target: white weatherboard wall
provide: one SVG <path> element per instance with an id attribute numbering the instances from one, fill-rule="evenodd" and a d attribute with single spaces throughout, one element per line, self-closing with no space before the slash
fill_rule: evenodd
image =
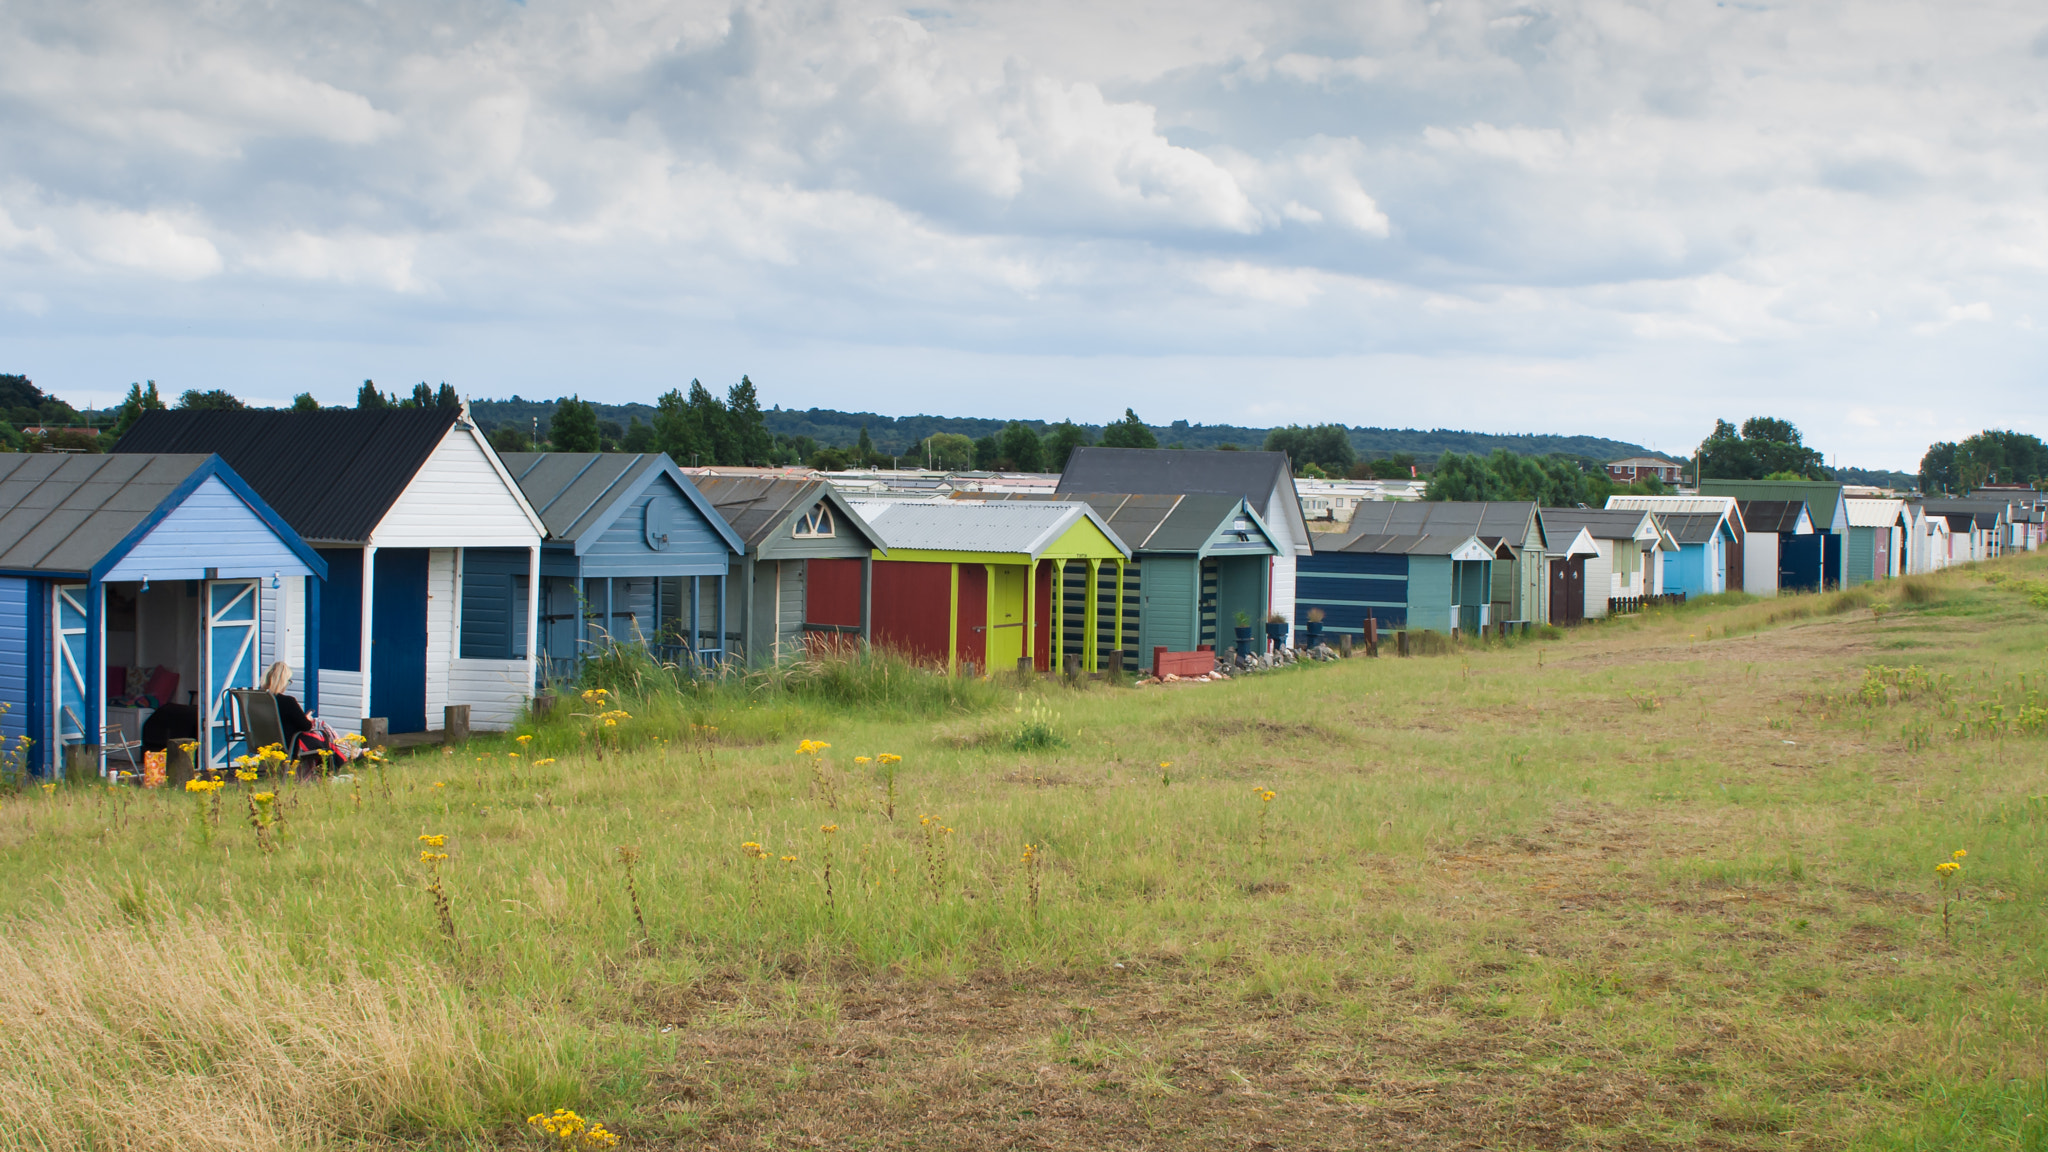
<path id="1" fill-rule="evenodd" d="M 459 658 L 459 585 L 456 548 L 538 548 L 541 538 L 518 495 L 470 430 L 452 428 L 373 532 L 372 540 L 378 548 L 429 548 L 426 712 L 429 729 L 440 726 L 447 704 L 469 704 L 471 728 L 478 730 L 511 728 L 529 695 L 527 661 L 469 660 Z M 321 710 L 338 716 L 364 716 L 360 673 L 323 673 Z M 342 711 L 343 702 L 353 702 L 353 711 Z"/>
<path id="2" fill-rule="evenodd" d="M 1263 514 L 1277 552 L 1271 563 L 1271 585 L 1268 611 L 1279 613 L 1292 624 L 1296 607 L 1297 567 L 1296 546 L 1305 542 L 1294 540 L 1291 535 L 1292 525 L 1288 505 L 1289 496 L 1276 490 Z"/>
<path id="3" fill-rule="evenodd" d="M 457 428 L 450 431 L 373 532 L 373 541 L 379 548 L 537 547 L 540 538 L 516 497 L 470 432 Z"/>
<path id="4" fill-rule="evenodd" d="M 1586 619 L 1604 618 L 1607 614 L 1610 591 L 1614 581 L 1613 551 L 1618 541 L 1608 539 L 1595 539 L 1596 554 L 1587 557 L 1585 565 L 1585 593 L 1586 601 L 1584 615 Z"/>
<path id="5" fill-rule="evenodd" d="M 1753 595 L 1764 596 L 1777 595 L 1778 589 L 1779 533 L 1750 532 L 1747 536 L 1743 552 L 1743 571 L 1744 591 Z"/>

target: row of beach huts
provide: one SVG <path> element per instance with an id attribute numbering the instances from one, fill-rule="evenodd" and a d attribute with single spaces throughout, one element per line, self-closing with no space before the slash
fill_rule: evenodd
<path id="1" fill-rule="evenodd" d="M 1331 639 L 1371 628 L 1475 632 L 1509 623 L 1572 623 L 1634 608 L 1651 596 L 1820 588 L 1904 575 L 2040 544 L 2042 506 L 2028 493 L 1980 493 L 1965 502 L 1865 499 L 1828 484 L 1708 482 L 1695 497 L 1617 497 L 1606 509 L 1412 502 L 1361 505 L 1342 532 L 1311 532 L 1286 457 L 1275 453 L 1078 448 L 1055 483 L 967 490 L 840 485 L 810 472 L 683 470 L 662 454 L 496 453 L 464 409 L 148 412 L 109 454 L 0 455 L 0 734 L 33 771 L 52 772 L 138 738 L 155 714 L 183 710 L 208 764 L 242 753 L 229 693 L 256 685 L 273 661 L 291 665 L 291 693 L 338 728 L 400 735 L 510 728 L 536 692 L 573 676 L 581 659 L 610 640 L 644 643 L 664 662 L 712 670 L 799 659 L 824 644 L 870 642 L 955 671 L 1139 668 L 1141 653 L 1223 647 L 1243 621 L 1289 623 L 1314 610 Z"/>

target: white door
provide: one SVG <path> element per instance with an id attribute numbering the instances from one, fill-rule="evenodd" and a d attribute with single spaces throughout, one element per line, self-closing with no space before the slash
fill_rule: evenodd
<path id="1" fill-rule="evenodd" d="M 86 668 L 88 663 L 88 585 L 57 585 L 54 590 L 54 614 L 56 638 L 53 653 L 53 695 L 56 705 L 52 727 L 56 737 L 50 758 L 53 779 L 63 772 L 63 747 L 69 743 L 95 743 L 86 733 L 91 723 L 88 713 Z"/>
<path id="2" fill-rule="evenodd" d="M 229 742 L 230 689 L 256 687 L 257 679 L 259 621 L 258 582 L 254 580 L 205 581 L 207 616 L 202 648 L 206 663 L 207 715 L 203 730 L 205 762 L 219 769 L 233 757 L 248 753 L 245 741 Z"/>

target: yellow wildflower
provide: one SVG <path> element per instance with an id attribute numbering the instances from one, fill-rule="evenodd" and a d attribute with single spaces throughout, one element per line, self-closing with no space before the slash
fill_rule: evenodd
<path id="1" fill-rule="evenodd" d="M 1960 870 L 1961 864 L 1952 860 L 1937 864 L 1936 868 L 1937 872 L 1945 874 L 1950 874 Z"/>
<path id="2" fill-rule="evenodd" d="M 531 742 L 533 738 L 533 734 L 522 734 L 515 738 L 517 743 L 523 746 Z"/>
<path id="3" fill-rule="evenodd" d="M 1952 855 L 1952 859 L 1959 861 L 1967 856 L 1967 850 L 1957 849 Z"/>
<path id="4" fill-rule="evenodd" d="M 838 826 L 835 824 L 820 825 L 820 833 L 831 834 L 835 834 L 838 830 Z"/>
<path id="5" fill-rule="evenodd" d="M 870 763 L 870 758 L 866 756 L 856 756 L 853 761 L 859 765 L 865 765 Z"/>
<path id="6" fill-rule="evenodd" d="M 270 804 L 274 799 L 274 793 L 254 793 L 251 798 L 258 804 Z"/>
<path id="7" fill-rule="evenodd" d="M 541 758 L 533 761 L 534 766 L 545 766 L 556 762 L 555 758 Z"/>
<path id="8" fill-rule="evenodd" d="M 900 762 L 902 757 L 894 754 L 884 753 L 878 755 L 875 760 L 880 764 L 891 764 Z"/>
<path id="9" fill-rule="evenodd" d="M 446 838 L 445 834 L 422 834 L 417 838 L 420 843 L 437 848 L 445 846 Z"/>

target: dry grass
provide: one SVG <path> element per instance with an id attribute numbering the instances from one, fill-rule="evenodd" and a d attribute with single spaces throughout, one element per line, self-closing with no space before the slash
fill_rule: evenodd
<path id="1" fill-rule="evenodd" d="M 115 898 L 92 886 L 67 886 L 61 904 L 9 924 L 0 944 L 0 1130 L 12 1146 L 57 1150 L 116 1149 L 140 1152 L 297 1149 L 437 1127 L 471 1114 L 499 1079 L 482 1052 L 473 1012 L 426 967 L 408 967 L 371 980 L 345 961 L 331 980 L 317 980 L 240 915 L 175 909 L 157 892 L 134 889 Z M 545 1042 L 529 1047 L 530 1059 L 547 1061 Z"/>

